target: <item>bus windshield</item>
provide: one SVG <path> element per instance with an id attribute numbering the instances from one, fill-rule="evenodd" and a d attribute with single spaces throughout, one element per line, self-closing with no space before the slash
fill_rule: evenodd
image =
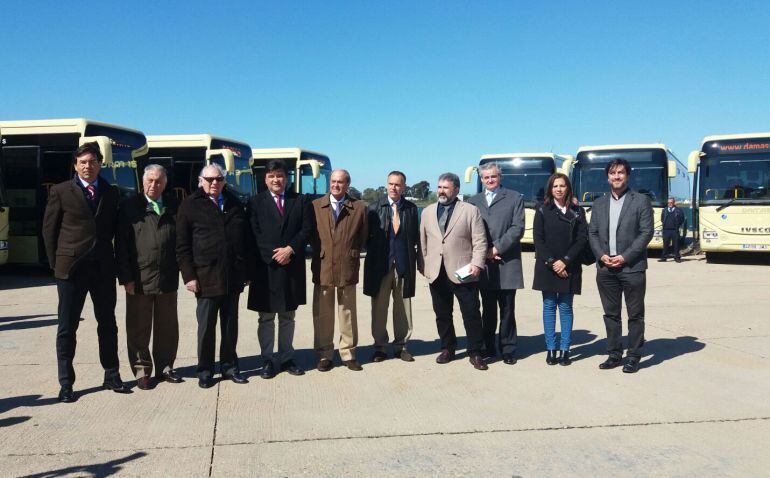
<path id="1" fill-rule="evenodd" d="M 770 154 L 748 154 L 744 155 L 727 155 L 715 157 L 706 156 L 700 162 L 700 204 L 723 204 L 729 201 L 735 203 L 770 203 L 770 194 L 768 190 L 770 186 Z"/>
<path id="2" fill-rule="evenodd" d="M 544 200 L 545 189 L 549 176 L 555 172 L 555 164 L 552 158 L 548 157 L 518 158 L 507 158 L 482 160 L 481 165 L 495 161 L 501 170 L 501 186 L 518 192 L 523 196 L 525 206 L 532 208 L 536 203 Z M 478 187 L 479 193 L 484 189 L 481 180 L 481 174 L 479 174 Z"/>
<path id="3" fill-rule="evenodd" d="M 615 158 L 623 158 L 629 162 L 632 172 L 629 178 L 629 188 L 649 196 L 653 206 L 662 207 L 668 195 L 667 159 L 665 151 L 657 150 L 623 151 L 608 151 L 582 152 L 578 154 L 577 163 L 574 169 L 572 181 L 574 191 L 581 205 L 589 205 L 595 200 L 609 192 L 609 187 L 605 167 L 608 162 Z"/>

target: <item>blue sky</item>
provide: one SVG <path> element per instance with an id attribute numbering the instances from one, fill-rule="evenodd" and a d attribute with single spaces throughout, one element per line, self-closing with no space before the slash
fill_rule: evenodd
<path id="1" fill-rule="evenodd" d="M 0 119 L 35 119 L 82 116 L 137 128 L 148 134 L 207 132 L 246 141 L 254 147 L 300 146 L 329 154 L 335 166 L 348 168 L 358 189 L 381 185 L 388 170 L 403 169 L 410 184 L 425 178 L 433 187 L 441 171 L 461 173 L 482 154 L 518 151 L 549 151 L 574 154 L 580 145 L 664 141 L 683 161 L 706 134 L 770 131 L 770 6 L 765 2 L 497 2 L 409 1 L 201 2 L 37 2 L 3 1 L 0 25 Z"/>

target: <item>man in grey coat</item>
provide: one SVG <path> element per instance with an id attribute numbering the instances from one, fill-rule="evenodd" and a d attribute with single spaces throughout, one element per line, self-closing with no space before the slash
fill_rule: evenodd
<path id="1" fill-rule="evenodd" d="M 628 318 L 628 342 L 627 359 L 622 372 L 633 373 L 638 370 L 644 338 L 644 298 L 646 290 L 647 246 L 653 236 L 653 215 L 650 200 L 646 195 L 628 189 L 628 180 L 632 169 L 625 159 L 617 158 L 610 161 L 605 168 L 612 194 L 603 196 L 594 202 L 589 229 L 590 246 L 597 260 L 597 271 L 596 280 L 604 312 L 604 320 L 608 338 L 607 343 L 608 359 L 599 365 L 599 369 L 611 369 L 622 365 L 622 333 L 621 314 L 622 296 L 625 296 Z"/>
<path id="2" fill-rule="evenodd" d="M 478 207 L 484 222 L 487 234 L 488 249 L 485 270 L 481 273 L 480 288 L 482 303 L 482 320 L 485 349 L 484 358 L 495 357 L 497 348 L 495 339 L 498 307 L 500 311 L 500 323 L 499 346 L 504 363 L 511 365 L 516 364 L 517 333 L 515 315 L 515 300 L 516 290 L 524 287 L 522 270 L 520 240 L 523 235 L 525 226 L 523 198 L 520 193 L 500 186 L 501 172 L 497 164 L 492 161 L 479 166 L 479 174 L 486 190 L 472 197 L 468 202 Z"/>

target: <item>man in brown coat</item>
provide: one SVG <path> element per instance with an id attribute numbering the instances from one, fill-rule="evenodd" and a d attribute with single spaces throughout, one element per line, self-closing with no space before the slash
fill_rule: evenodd
<path id="1" fill-rule="evenodd" d="M 311 237 L 313 254 L 311 266 L 314 286 L 313 296 L 314 346 L 319 358 L 317 369 L 322 372 L 331 370 L 334 350 L 333 336 L 334 332 L 334 314 L 335 294 L 338 305 L 338 319 L 340 330 L 340 356 L 344 364 L 351 370 L 358 371 L 362 369 L 355 357 L 355 348 L 358 340 L 355 287 L 359 280 L 360 253 L 367 240 L 366 205 L 346 195 L 350 185 L 350 175 L 345 169 L 333 170 L 330 180 L 330 194 L 312 202 L 316 227 Z"/>
<path id="2" fill-rule="evenodd" d="M 117 328 L 114 310 L 116 305 L 116 267 L 112 241 L 115 236 L 118 206 L 118 193 L 116 188 L 99 176 L 103 156 L 97 143 L 91 142 L 83 145 L 74 152 L 75 178 L 51 187 L 43 222 L 42 232 L 49 263 L 54 272 L 59 299 L 56 347 L 60 388 L 58 399 L 65 403 L 74 401 L 73 385 L 75 378 L 73 363 L 76 346 L 76 333 L 86 296 L 90 293 L 96 319 L 100 361 L 104 371 L 104 388 L 120 393 L 131 392 L 120 379 L 117 349 Z"/>

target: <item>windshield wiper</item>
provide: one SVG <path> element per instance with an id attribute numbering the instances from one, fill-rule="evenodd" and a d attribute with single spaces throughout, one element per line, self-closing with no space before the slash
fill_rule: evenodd
<path id="1" fill-rule="evenodd" d="M 723 204 L 716 209 L 716 212 L 718 212 L 728 207 L 734 203 L 737 199 L 738 198 L 734 198 L 732 199 L 731 199 L 727 202 Z"/>

